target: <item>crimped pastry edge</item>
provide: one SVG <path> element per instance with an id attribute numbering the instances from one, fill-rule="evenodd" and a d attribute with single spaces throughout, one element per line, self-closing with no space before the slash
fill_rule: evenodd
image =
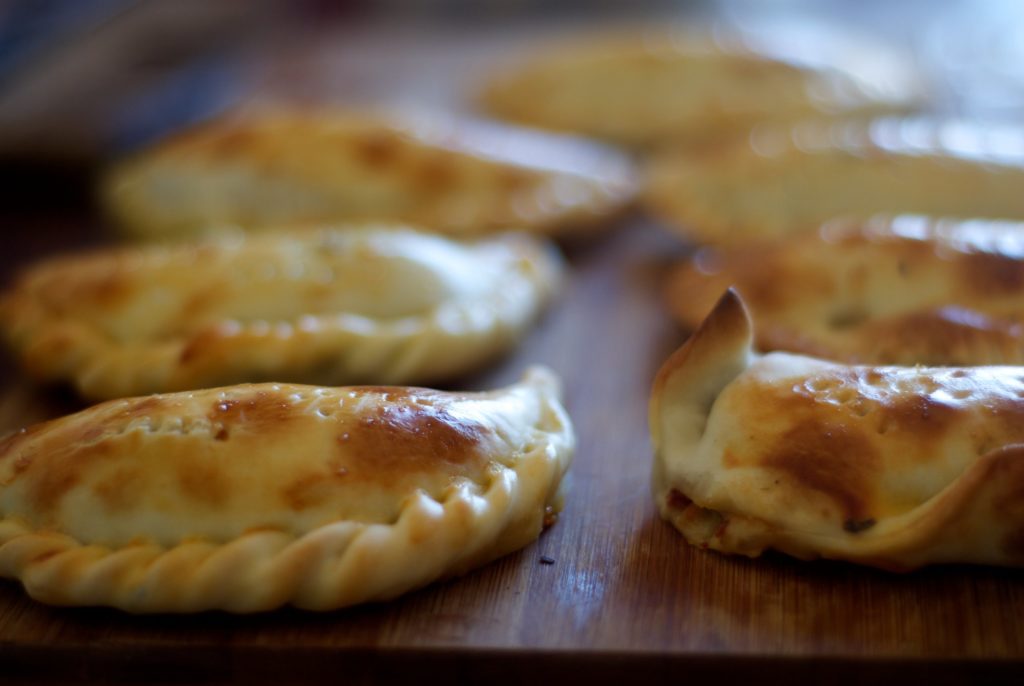
<path id="1" fill-rule="evenodd" d="M 165 547 L 145 540 L 118 547 L 93 545 L 56 531 L 30 529 L 25 520 L 9 513 L 0 518 L 0 576 L 19 579 L 31 597 L 51 605 L 108 605 L 133 613 L 187 613 L 211 610 L 248 613 L 270 610 L 286 604 L 309 610 L 327 611 L 365 602 L 386 600 L 441 579 L 457 576 L 522 547 L 536 538 L 561 507 L 565 474 L 576 446 L 571 421 L 557 399 L 559 382 L 551 371 L 533 366 L 515 387 L 530 386 L 553 428 L 539 431 L 545 439 L 531 443 L 510 468 L 492 460 L 487 467 L 489 483 L 483 484 L 464 478 L 455 479 L 439 500 L 419 489 L 406 499 L 395 521 L 387 524 L 344 521 L 328 523 L 298 536 L 275 530 L 253 530 L 232 541 L 216 542 L 196 538 Z"/>
<path id="2" fill-rule="evenodd" d="M 728 290 L 694 335 L 664 363 L 656 378 L 650 399 L 649 417 L 653 451 L 652 490 L 660 514 L 694 546 L 756 558 L 769 548 L 806 560 L 822 558 L 850 561 L 900 573 L 935 563 L 971 563 L 1024 567 L 1024 550 L 1010 555 L 992 533 L 994 523 L 1001 523 L 995 502 L 1007 496 L 1005 490 L 1024 485 L 1024 445 L 1010 444 L 998 447 L 980 456 L 936 494 L 904 513 L 854 535 L 828 535 L 791 528 L 782 523 L 710 506 L 693 490 L 672 482 L 665 452 L 681 446 L 666 446 L 666 423 L 689 419 L 684 439 L 699 441 L 718 394 L 760 356 L 752 352 L 752 322 L 736 291 Z M 693 396 L 688 403 L 672 396 L 678 392 Z M 1012 522 L 1000 533 L 1020 531 Z"/>
<path id="3" fill-rule="evenodd" d="M 483 299 L 452 299 L 426 313 L 381 322 L 359 314 L 298 315 L 289 321 L 238 323 L 224 319 L 219 325 L 185 337 L 115 346 L 89 323 L 77 318 L 54 319 L 48 310 L 17 285 L 0 299 L 0 321 L 6 321 L 7 339 L 32 376 L 44 381 L 71 380 L 82 397 L 98 400 L 160 392 L 168 392 L 265 379 L 326 384 L 362 383 L 409 384 L 431 383 L 472 370 L 511 348 L 562 285 L 564 265 L 555 247 L 539 238 L 513 233 L 468 241 L 468 246 L 498 244 L 516 254 L 518 264 L 509 263 L 509 275 Z M 182 250 L 182 246 L 125 248 L 129 251 Z M 282 372 L 282 359 L 299 371 Z M 379 224 L 381 231 L 396 231 L 395 227 Z"/>

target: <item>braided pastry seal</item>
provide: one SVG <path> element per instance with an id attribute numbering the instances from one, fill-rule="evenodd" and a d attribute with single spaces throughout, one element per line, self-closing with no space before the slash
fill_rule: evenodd
<path id="1" fill-rule="evenodd" d="M 560 482 L 575 449 L 572 427 L 558 400 L 558 383 L 551 372 L 536 367 L 518 384 L 494 392 L 457 394 L 408 387 L 319 387 L 277 384 L 248 385 L 113 401 L 13 434 L 0 443 L 0 574 L 20 580 L 32 598 L 57 605 L 108 605 L 132 612 L 192 612 L 215 609 L 241 613 L 269 610 L 287 604 L 324 611 L 363 602 L 388 599 L 444 577 L 459 575 L 535 540 L 560 506 Z"/>

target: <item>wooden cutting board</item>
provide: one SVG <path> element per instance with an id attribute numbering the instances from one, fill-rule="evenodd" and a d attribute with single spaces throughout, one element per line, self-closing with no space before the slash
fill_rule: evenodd
<path id="1" fill-rule="evenodd" d="M 650 450 L 645 422 L 649 384 L 661 361 L 685 338 L 663 312 L 659 289 L 667 265 L 687 251 L 676 238 L 631 216 L 592 243 L 566 248 L 573 275 L 564 294 L 517 353 L 489 372 L 463 381 L 463 387 L 483 388 L 513 381 L 528 363 L 547 363 L 561 375 L 579 439 L 566 507 L 559 521 L 533 545 L 464 577 L 416 592 L 393 602 L 322 614 L 288 610 L 244 618 L 215 612 L 194 616 L 133 616 L 112 610 L 50 608 L 29 600 L 16 582 L 0 581 L 0 681 L 135 682 L 407 682 L 417 680 L 621 682 L 638 678 L 660 682 L 729 677 L 766 681 L 821 680 L 838 683 L 901 679 L 962 683 L 1024 676 L 1024 575 L 1019 571 L 957 566 L 896 575 L 839 563 L 801 563 L 778 555 L 750 561 L 692 549 L 657 515 L 649 491 Z M 18 219 L 18 236 L 6 249 L 5 282 L 15 262 L 101 239 L 82 221 L 34 217 Z M 31 388 L 6 363 L 0 400 L 0 430 L 77 408 L 70 394 Z"/>

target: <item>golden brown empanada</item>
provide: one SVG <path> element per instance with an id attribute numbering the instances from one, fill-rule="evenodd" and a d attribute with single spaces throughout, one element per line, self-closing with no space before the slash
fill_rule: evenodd
<path id="1" fill-rule="evenodd" d="M 115 167 L 104 183 L 104 198 L 109 210 L 127 232 L 146 238 L 190 236 L 236 226 L 253 231 L 285 224 L 377 220 L 409 222 L 449 235 L 479 235 L 513 228 L 548 234 L 593 230 L 631 201 L 635 188 L 632 165 L 620 154 L 590 142 L 477 121 L 418 118 L 401 120 L 330 111 L 292 112 L 279 111 L 220 118 L 174 136 Z"/>
<path id="2" fill-rule="evenodd" d="M 1024 218 L 1024 132 L 924 119 L 886 119 L 869 122 L 806 122 L 788 129 L 764 127 L 730 144 L 697 151 L 678 148 L 654 157 L 648 170 L 645 202 L 650 210 L 686 236 L 709 244 L 738 244 L 754 239 L 776 238 L 816 229 L 823 222 L 844 214 L 864 218 L 877 213 L 917 213 L 951 217 Z"/>
<path id="3" fill-rule="evenodd" d="M 760 350 L 788 350 L 851 363 L 951 365 L 1024 364 L 1024 223 L 942 220 L 904 214 L 897 217 L 878 216 L 868 221 L 836 220 L 817 231 L 770 243 L 723 249 L 704 248 L 676 268 L 668 281 L 667 296 L 673 313 L 688 327 L 696 328 L 726 288 L 733 286 L 751 309 L 756 324 L 756 344 Z"/>
<path id="4" fill-rule="evenodd" d="M 838 114 L 905 111 L 922 98 L 904 63 L 876 52 L 870 58 L 887 63 L 885 68 L 872 64 L 873 80 L 858 72 L 798 61 L 736 37 L 712 43 L 706 37 L 669 30 L 634 30 L 568 40 L 536 54 L 523 63 L 492 79 L 480 95 L 483 106 L 492 114 L 515 122 L 561 131 L 575 132 L 634 146 L 649 146 L 675 140 L 691 144 L 733 134 L 761 121 L 783 121 Z"/>
<path id="5" fill-rule="evenodd" d="M 318 383 L 423 383 L 470 371 L 515 344 L 559 285 L 562 265 L 552 247 L 524 235 L 505 235 L 463 243 L 405 228 L 372 225 L 223 237 L 196 245 L 147 246 L 53 259 L 27 271 L 0 301 L 0 326 L 26 369 L 38 379 L 71 380 L 84 396 L 98 399 L 264 380 Z"/>
<path id="6" fill-rule="evenodd" d="M 288 604 L 323 611 L 367 601 L 388 599 L 441 578 L 460 574 L 532 542 L 561 506 L 560 483 L 575 450 L 571 423 L 558 401 L 558 382 L 550 371 L 537 368 L 512 387 L 488 393 L 449 393 L 408 387 L 320 387 L 276 384 L 248 385 L 113 401 L 18 432 L 0 442 L 0 575 L 20 580 L 33 598 L 57 605 L 111 605 L 131 612 L 262 611 Z"/>
<path id="7" fill-rule="evenodd" d="M 770 548 L 806 559 L 821 557 L 847 560 L 894 570 L 905 570 L 932 563 L 961 562 L 1024 566 L 1024 367 L 941 368 L 849 366 L 787 353 L 753 354 L 751 324 L 740 299 L 730 290 L 688 342 L 666 362 L 655 379 L 650 406 L 650 427 L 655 456 L 653 475 L 654 493 L 660 512 L 695 546 L 755 557 Z"/>

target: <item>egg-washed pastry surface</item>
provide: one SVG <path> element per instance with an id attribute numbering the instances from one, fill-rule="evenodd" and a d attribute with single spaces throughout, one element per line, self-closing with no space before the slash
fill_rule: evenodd
<path id="1" fill-rule="evenodd" d="M 99 399 L 255 381 L 287 381 L 326 384 L 365 383 L 424 383 L 471 371 L 516 344 L 560 284 L 562 264 L 553 248 L 526 235 L 506 235 L 460 242 L 399 227 L 355 226 L 271 234 L 223 236 L 194 245 L 132 247 L 53 259 L 29 269 L 0 300 L 0 326 L 21 364 L 32 376 L 44 380 L 70 380 L 84 397 Z"/>
<path id="2" fill-rule="evenodd" d="M 881 113 L 908 110 L 922 95 L 911 79 L 899 76 L 908 70 L 896 58 L 884 74 L 884 78 L 868 80 L 865 74 L 801 62 L 734 38 L 731 46 L 675 30 L 634 31 L 572 39 L 536 53 L 524 63 L 510 68 L 487 84 L 480 96 L 483 107 L 498 117 L 542 128 L 579 133 L 634 146 L 649 146 L 675 140 L 692 143 L 741 131 L 759 121 L 783 121 L 844 113 Z M 884 59 L 877 53 L 872 60 Z"/>
<path id="3" fill-rule="evenodd" d="M 172 136 L 116 166 L 105 179 L 103 193 L 106 206 L 125 232 L 151 239 L 197 235 L 233 225 L 252 231 L 293 223 L 381 220 L 411 222 L 448 235 L 479 235 L 512 228 L 547 234 L 593 231 L 632 200 L 636 187 L 632 165 L 623 155 L 587 141 L 470 120 L 445 120 L 427 117 L 399 119 L 331 111 L 276 111 L 223 117 Z"/>
<path id="4" fill-rule="evenodd" d="M 672 312 L 685 326 L 696 328 L 726 289 L 733 286 L 749 306 L 754 321 L 757 349 L 798 352 L 850 363 L 950 365 L 1024 364 L 1024 224 L 1011 222 L 945 220 L 907 215 L 892 217 L 878 216 L 867 221 L 845 220 L 831 222 L 818 231 L 770 243 L 723 249 L 703 248 L 673 270 L 665 290 Z"/>
<path id="5" fill-rule="evenodd" d="M 847 560 L 892 570 L 907 570 L 931 563 L 976 563 L 1019 566 L 1024 563 L 1024 367 L 945 368 L 849 366 L 786 353 L 753 354 L 751 325 L 741 301 L 731 290 L 687 343 L 666 361 L 656 378 L 650 403 L 650 427 L 655 455 L 654 494 L 661 514 L 695 546 L 754 557 L 771 548 L 806 560 L 819 557 Z"/>
<path id="6" fill-rule="evenodd" d="M 551 372 L 535 367 L 517 385 L 486 393 L 449 393 L 409 387 L 321 387 L 273 384 L 247 385 L 113 401 L 7 436 L 0 444 L 0 575 L 20 580 L 32 598 L 56 605 L 109 605 L 132 612 L 265 611 L 287 604 L 318 611 L 389 598 L 442 578 L 460 574 L 532 542 L 561 508 L 560 484 L 576 444 L 570 422 L 558 400 L 558 382 Z"/>
<path id="7" fill-rule="evenodd" d="M 922 119 L 883 119 L 870 122 L 807 122 L 787 128 L 760 127 L 748 137 L 698 151 L 675 148 L 654 157 L 647 171 L 644 201 L 648 209 L 684 235 L 701 243 L 734 244 L 762 238 L 777 238 L 816 229 L 821 223 L 843 214 L 863 218 L 879 213 L 919 213 L 939 216 L 1024 219 L 1024 131 L 1001 128 L 985 128 L 957 122 Z"/>

